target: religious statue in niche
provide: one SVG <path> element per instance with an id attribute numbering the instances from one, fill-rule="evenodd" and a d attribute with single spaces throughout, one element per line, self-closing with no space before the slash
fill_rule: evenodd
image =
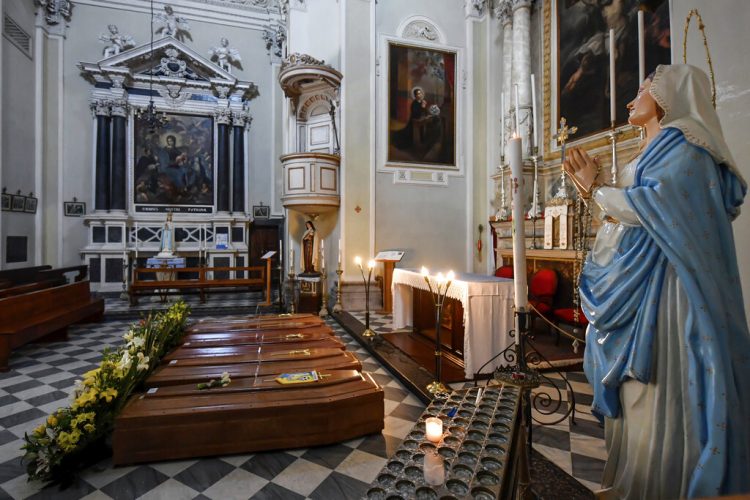
<path id="1" fill-rule="evenodd" d="M 165 14 L 160 13 L 155 15 L 155 20 L 160 26 L 155 32 L 163 35 L 164 36 L 171 36 L 183 42 L 186 37 L 192 40 L 192 37 L 189 32 L 190 28 L 188 21 L 183 17 L 177 16 L 170 5 L 165 5 L 164 8 Z"/>
<path id="2" fill-rule="evenodd" d="M 220 40 L 220 47 L 210 47 L 209 52 L 212 61 L 215 60 L 218 66 L 226 71 L 231 73 L 231 65 L 234 65 L 241 69 L 241 58 L 237 49 L 229 47 L 229 42 L 227 38 L 223 37 Z"/>
<path id="3" fill-rule="evenodd" d="M 318 239 L 315 227 L 312 221 L 308 220 L 305 225 L 306 229 L 302 239 L 303 263 L 303 271 L 302 275 L 315 275 L 320 274 L 314 269 L 318 258 Z"/>
<path id="4" fill-rule="evenodd" d="M 172 223 L 172 212 L 168 212 L 166 220 L 162 228 L 159 252 L 157 256 L 160 257 L 173 257 L 175 252 L 175 248 L 174 235 Z"/>
<path id="5" fill-rule="evenodd" d="M 610 128 L 609 53 L 609 30 L 614 29 L 616 126 L 627 123 L 626 102 L 638 91 L 638 45 L 637 24 L 638 0 L 574 0 L 557 2 L 557 22 L 559 36 L 558 59 L 558 83 L 552 87 L 559 89 L 558 119 L 563 116 L 579 126 L 579 137 L 598 132 Z M 645 49 L 647 73 L 659 64 L 668 64 L 671 60 L 669 1 L 661 3 L 653 12 L 645 12 Z"/>
<path id="6" fill-rule="evenodd" d="M 455 166 L 455 69 L 456 53 L 396 44 L 389 44 L 388 146 L 387 161 L 392 162 Z"/>
<path id="7" fill-rule="evenodd" d="M 122 51 L 135 46 L 135 41 L 132 36 L 120 34 L 117 26 L 109 23 L 108 28 L 109 33 L 101 34 L 98 39 L 106 44 L 102 55 L 106 58 L 119 54 Z"/>
<path id="8" fill-rule="evenodd" d="M 136 211 L 146 212 L 165 211 L 168 205 L 170 210 L 179 212 L 186 211 L 210 214 L 214 199 L 213 184 L 213 121 L 211 117 L 174 114 L 167 114 L 167 122 L 159 129 L 153 130 L 136 117 L 134 131 L 134 191 L 133 195 Z"/>

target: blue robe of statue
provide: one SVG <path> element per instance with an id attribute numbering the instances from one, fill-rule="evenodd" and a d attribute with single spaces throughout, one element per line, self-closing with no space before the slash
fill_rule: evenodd
<path id="1" fill-rule="evenodd" d="M 598 416 L 615 418 L 621 415 L 620 387 L 629 378 L 647 384 L 652 381 L 655 335 L 681 335 L 687 362 L 673 377 L 685 377 L 687 414 L 699 446 L 696 462 L 689 473 L 687 496 L 696 497 L 750 491 L 750 340 L 744 308 L 731 222 L 737 216 L 747 188 L 726 168 L 716 164 L 707 151 L 688 142 L 677 128 L 665 128 L 647 147 L 638 164 L 633 185 L 625 189 L 625 197 L 642 225 L 626 227 L 614 256 L 605 266 L 588 259 L 581 277 L 580 288 L 583 310 L 590 321 L 584 363 L 586 374 L 594 389 L 592 410 Z M 666 332 L 658 326 L 660 299 L 668 268 L 673 269 L 687 299 L 683 330 Z"/>

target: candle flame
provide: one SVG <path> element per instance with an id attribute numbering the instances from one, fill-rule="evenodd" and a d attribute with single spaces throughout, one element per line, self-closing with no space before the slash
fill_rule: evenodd
<path id="1" fill-rule="evenodd" d="M 370 259 L 367 265 L 368 269 L 373 269 L 375 267 L 376 263 L 374 260 Z"/>
<path id="2" fill-rule="evenodd" d="M 437 282 L 440 284 L 444 282 L 445 281 L 445 277 L 442 272 L 439 272 L 436 277 Z"/>
<path id="3" fill-rule="evenodd" d="M 424 266 L 422 266 L 421 269 L 421 275 L 425 277 L 426 277 L 430 274 L 429 273 L 428 269 Z"/>
<path id="4" fill-rule="evenodd" d="M 447 274 L 447 280 L 449 281 L 453 281 L 455 278 L 455 274 L 451 269 Z"/>
<path id="5" fill-rule="evenodd" d="M 354 261 L 356 265 L 361 267 L 362 261 L 361 257 L 356 255 Z"/>

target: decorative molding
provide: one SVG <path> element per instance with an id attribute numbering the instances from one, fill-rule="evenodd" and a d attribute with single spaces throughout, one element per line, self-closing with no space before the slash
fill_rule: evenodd
<path id="1" fill-rule="evenodd" d="M 510 0 L 500 0 L 498 2 L 493 10 L 494 15 L 500 22 L 501 26 L 505 27 L 508 24 L 512 24 L 512 9 Z"/>
<path id="2" fill-rule="evenodd" d="M 130 109 L 130 105 L 128 103 L 126 99 L 119 99 L 111 101 L 111 106 L 110 108 L 111 112 L 111 116 L 127 117 Z"/>
<path id="3" fill-rule="evenodd" d="M 273 62 L 277 62 L 281 59 L 283 55 L 287 37 L 285 24 L 278 22 L 265 27 L 262 36 L 266 44 L 266 50 L 271 57 Z"/>
<path id="4" fill-rule="evenodd" d="M 47 25 L 56 25 L 61 24 L 71 19 L 73 4 L 68 0 L 35 0 L 36 4 L 44 15 L 44 19 Z"/>
<path id="5" fill-rule="evenodd" d="M 193 39 L 189 32 L 190 32 L 190 26 L 186 18 L 175 14 L 172 5 L 164 5 L 164 9 L 165 13 L 157 13 L 154 17 L 160 27 L 155 30 L 155 33 L 160 34 L 163 36 L 170 36 L 182 41 L 186 38 Z"/>
<path id="6" fill-rule="evenodd" d="M 111 116 L 111 107 L 112 101 L 108 99 L 94 99 L 90 104 L 90 108 L 92 112 L 95 116 Z"/>
<path id="7" fill-rule="evenodd" d="M 112 23 L 107 26 L 109 33 L 104 33 L 99 36 L 100 41 L 106 44 L 103 53 L 105 58 L 118 54 L 124 50 L 135 46 L 135 39 L 130 35 L 120 34 L 117 26 Z"/>
<path id="8" fill-rule="evenodd" d="M 226 107 L 218 107 L 220 108 L 215 108 L 214 113 L 214 117 L 217 124 L 222 125 L 230 125 L 232 121 L 232 112 L 230 108 Z"/>
<path id="9" fill-rule="evenodd" d="M 216 60 L 216 64 L 227 72 L 231 73 L 231 64 L 241 68 L 241 58 L 238 50 L 234 48 L 229 48 L 229 40 L 225 37 L 221 37 L 219 47 L 210 47 L 209 52 L 212 61 Z"/>
<path id="10" fill-rule="evenodd" d="M 164 100 L 165 104 L 174 109 L 182 107 L 193 95 L 193 93 L 183 91 L 182 85 L 178 84 L 165 84 L 163 88 L 158 89 L 159 94 Z"/>
<path id="11" fill-rule="evenodd" d="M 530 8 L 531 6 L 534 2 L 534 0 L 508 0 L 511 5 L 512 12 L 513 11 L 523 8 Z"/>
<path id="12" fill-rule="evenodd" d="M 420 21 L 413 21 L 407 25 L 402 34 L 404 38 L 424 39 L 430 41 L 435 41 L 439 38 L 437 32 L 434 26 L 427 22 L 419 20 Z"/>
<path id="13" fill-rule="evenodd" d="M 468 18 L 472 18 L 479 19 L 483 18 L 485 14 L 488 9 L 490 0 L 465 0 L 465 16 Z"/>
<path id="14" fill-rule="evenodd" d="M 311 56 L 307 54 L 293 53 L 286 58 L 282 63 L 281 67 L 281 71 L 294 66 L 306 66 L 310 65 L 319 66 L 326 66 L 325 61 L 323 60 L 316 59 Z"/>

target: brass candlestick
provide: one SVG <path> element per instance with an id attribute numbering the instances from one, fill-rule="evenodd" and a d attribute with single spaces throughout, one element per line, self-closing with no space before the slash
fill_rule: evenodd
<path id="1" fill-rule="evenodd" d="M 341 282 L 343 271 L 340 267 L 340 262 L 339 264 L 339 268 L 335 271 L 338 277 L 337 286 L 336 302 L 333 308 L 333 313 L 339 313 L 343 312 L 342 297 L 342 291 Z"/>
<path id="2" fill-rule="evenodd" d="M 288 274 L 289 280 L 290 295 L 289 304 L 289 314 L 295 314 L 295 308 L 296 276 L 292 268 Z"/>
<path id="3" fill-rule="evenodd" d="M 321 281 L 321 308 L 319 312 L 319 317 L 323 318 L 328 316 L 327 301 L 327 273 L 323 270 Z"/>

